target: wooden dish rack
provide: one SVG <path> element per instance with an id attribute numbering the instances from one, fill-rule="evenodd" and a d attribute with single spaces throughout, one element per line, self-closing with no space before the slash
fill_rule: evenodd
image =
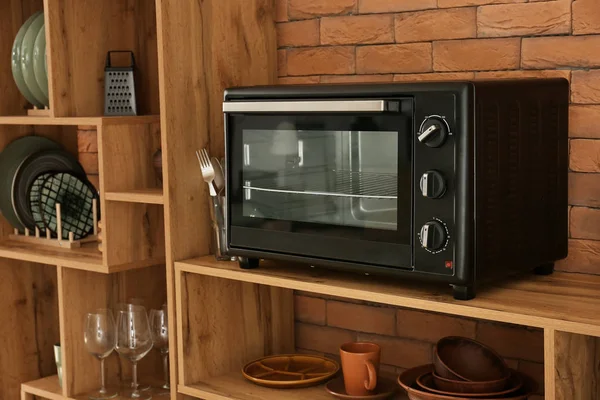
<path id="1" fill-rule="evenodd" d="M 74 240 L 74 236 L 73 232 L 69 232 L 68 239 L 63 239 L 61 235 L 57 235 L 57 238 L 53 238 L 51 232 L 47 228 L 45 236 L 42 236 L 38 227 L 37 226 L 33 232 L 27 228 L 25 228 L 24 234 L 21 234 L 18 229 L 14 228 L 14 233 L 8 236 L 12 240 L 32 244 L 37 244 L 45 246 L 57 247 L 69 249 L 80 248 L 82 244 L 90 243 L 99 241 L 98 228 L 99 222 L 97 212 L 97 199 L 92 199 L 93 217 L 93 234 L 79 240 Z M 57 227 L 57 232 L 62 232 L 62 220 L 61 203 L 56 203 Z M 100 245 L 98 249 L 102 249 Z"/>

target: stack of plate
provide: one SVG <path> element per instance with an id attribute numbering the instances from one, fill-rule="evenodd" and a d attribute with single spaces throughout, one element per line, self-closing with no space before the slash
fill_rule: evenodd
<path id="1" fill-rule="evenodd" d="M 48 229 L 52 236 L 68 239 L 69 233 L 73 233 L 76 240 L 83 238 L 93 232 L 93 200 L 98 198 L 97 191 L 86 178 L 84 170 L 75 157 L 62 149 L 60 145 L 46 138 L 34 136 L 28 136 L 13 141 L 0 154 L 0 211 L 12 226 L 22 232 L 27 229 L 33 232 L 37 228 L 43 236 Z M 61 204 L 62 218 L 62 232 L 58 232 L 56 203 Z"/>
<path id="2" fill-rule="evenodd" d="M 11 64 L 13 77 L 19 90 L 27 100 L 37 108 L 49 107 L 48 83 L 48 79 L 46 59 L 46 42 L 44 16 L 43 12 L 38 12 L 29 18 L 19 30 L 14 42 L 12 50 L 12 59 Z"/>

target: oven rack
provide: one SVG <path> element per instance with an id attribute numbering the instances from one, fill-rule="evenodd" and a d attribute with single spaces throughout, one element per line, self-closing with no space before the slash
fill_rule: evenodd
<path id="1" fill-rule="evenodd" d="M 379 173 L 336 169 L 328 172 L 310 173 L 299 173 L 287 174 L 283 173 L 277 177 L 261 178 L 245 181 L 243 188 L 247 190 L 278 193 L 323 196 L 358 198 L 397 199 L 398 175 L 391 173 Z M 277 185 L 277 181 L 286 182 L 283 186 Z"/>

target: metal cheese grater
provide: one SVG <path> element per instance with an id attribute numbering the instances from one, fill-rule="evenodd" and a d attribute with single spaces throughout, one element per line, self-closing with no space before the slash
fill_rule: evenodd
<path id="1" fill-rule="evenodd" d="M 135 60 L 133 51 L 109 51 L 106 58 L 105 73 L 105 106 L 104 114 L 108 116 L 124 116 L 137 115 L 137 111 L 134 74 L 135 66 Z M 111 60 L 111 53 L 129 53 L 131 62 L 129 66 L 121 67 L 113 67 Z"/>

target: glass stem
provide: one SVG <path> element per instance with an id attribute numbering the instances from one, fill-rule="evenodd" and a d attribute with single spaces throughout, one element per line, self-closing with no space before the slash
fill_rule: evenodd
<path id="1" fill-rule="evenodd" d="M 132 397 L 140 397 L 140 393 L 138 389 L 139 385 L 138 386 L 137 369 L 137 361 L 133 361 L 135 362 L 132 362 L 132 382 L 133 390 Z"/>
<path id="2" fill-rule="evenodd" d="M 107 392 L 106 389 L 106 382 L 105 371 L 104 358 L 101 358 L 100 360 L 101 380 L 101 387 L 99 391 L 100 393 L 104 394 Z"/>
<path id="3" fill-rule="evenodd" d="M 168 357 L 169 353 L 164 351 L 163 356 L 163 361 L 164 375 L 165 383 L 164 388 L 169 388 L 170 384 L 169 375 L 169 371 L 168 366 L 169 368 L 169 362 Z"/>

